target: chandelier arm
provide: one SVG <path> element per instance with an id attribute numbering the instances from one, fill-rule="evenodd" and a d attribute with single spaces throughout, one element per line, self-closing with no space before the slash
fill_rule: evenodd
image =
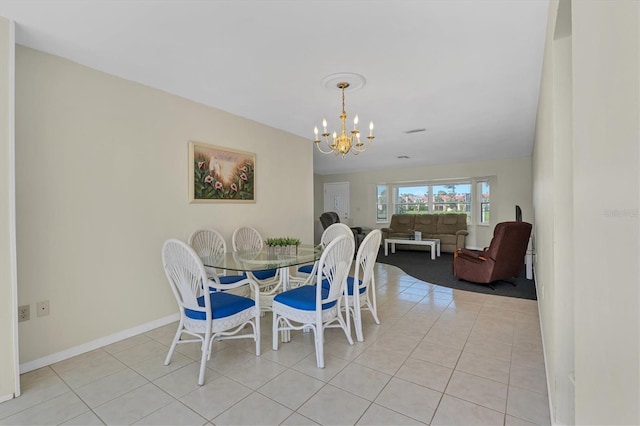
<path id="1" fill-rule="evenodd" d="M 369 144 L 363 144 L 363 147 L 359 147 L 356 145 L 353 146 L 352 149 L 355 153 L 360 153 L 364 152 L 369 148 Z"/>
<path id="2" fill-rule="evenodd" d="M 315 142 L 316 147 L 318 150 L 319 151 L 324 154 L 330 154 L 334 152 L 333 148 L 328 151 L 324 151 L 320 146 L 320 141 L 316 141 L 318 142 Z"/>
<path id="3" fill-rule="evenodd" d="M 361 142 L 355 143 L 351 150 L 357 151 L 355 152 L 360 153 L 366 151 L 371 145 L 374 138 L 375 137 L 367 137 L 368 141 L 363 143 Z"/>

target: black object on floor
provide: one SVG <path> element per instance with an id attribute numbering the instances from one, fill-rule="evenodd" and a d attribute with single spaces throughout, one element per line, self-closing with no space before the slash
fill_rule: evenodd
<path id="1" fill-rule="evenodd" d="M 396 250 L 396 254 L 389 252 L 388 256 L 384 256 L 384 248 L 381 247 L 377 257 L 377 262 L 393 265 L 401 269 L 409 275 L 420 280 L 446 287 L 468 291 L 533 300 L 537 300 L 535 281 L 526 279 L 524 262 L 520 276 L 514 279 L 515 286 L 507 281 L 498 281 L 491 284 L 495 289 L 483 284 L 477 284 L 460 280 L 452 274 L 453 253 L 443 253 L 433 261 L 429 251 Z"/>

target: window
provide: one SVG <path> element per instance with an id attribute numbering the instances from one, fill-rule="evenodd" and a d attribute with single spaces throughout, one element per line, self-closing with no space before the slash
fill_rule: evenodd
<path id="1" fill-rule="evenodd" d="M 391 213 L 400 214 L 424 214 L 465 213 L 467 217 L 467 223 L 486 225 L 490 224 L 490 178 L 471 178 L 467 180 L 432 183 L 424 182 L 405 184 L 377 185 L 376 218 L 377 223 L 389 222 Z"/>
<path id="2" fill-rule="evenodd" d="M 433 195 L 432 203 L 433 207 L 433 213 L 465 213 L 469 216 L 471 212 L 471 183 L 451 183 L 453 184 L 439 185 L 432 185 Z M 467 221 L 469 222 L 469 217 Z"/>
<path id="3" fill-rule="evenodd" d="M 395 186 L 395 199 L 394 201 L 395 213 L 400 214 L 423 214 L 429 212 L 429 186 L 425 185 L 420 186 Z"/>
<path id="4" fill-rule="evenodd" d="M 376 216 L 376 223 L 384 223 L 389 222 L 388 206 L 389 202 L 388 193 L 388 185 L 377 185 L 377 193 Z"/>
<path id="5" fill-rule="evenodd" d="M 489 180 L 481 180 L 477 182 L 477 191 L 479 203 L 479 224 L 489 225 L 490 221 L 490 185 Z"/>

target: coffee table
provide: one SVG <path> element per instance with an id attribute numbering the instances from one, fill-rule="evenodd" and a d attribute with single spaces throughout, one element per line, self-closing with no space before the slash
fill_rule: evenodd
<path id="1" fill-rule="evenodd" d="M 384 240 L 385 252 L 385 256 L 388 256 L 388 249 L 391 244 L 391 252 L 395 254 L 395 244 L 421 245 L 426 246 L 430 246 L 431 258 L 433 260 L 435 260 L 436 256 L 440 257 L 440 239 L 428 239 L 414 240 L 406 238 L 388 238 Z"/>

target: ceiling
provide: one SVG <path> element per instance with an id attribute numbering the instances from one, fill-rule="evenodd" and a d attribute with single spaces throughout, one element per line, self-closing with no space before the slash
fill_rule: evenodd
<path id="1" fill-rule="evenodd" d="M 347 72 L 361 74 L 367 80 L 363 88 L 345 93 L 349 127 L 353 116 L 357 113 L 363 130 L 372 119 L 376 137 L 368 151 L 357 156 L 338 157 L 314 152 L 314 173 L 325 174 L 528 156 L 532 153 L 549 0 L 413 0 L 332 1 L 308 0 L 156 1 L 52 0 L 48 1 L 0 0 L 0 15 L 16 21 L 16 43 L 63 57 L 90 67 L 178 95 L 307 138 L 312 150 L 313 128 L 326 116 L 330 130 L 339 130 L 340 92 L 321 83 L 328 74 Z M 427 129 L 418 133 L 405 133 L 414 129 Z"/>

